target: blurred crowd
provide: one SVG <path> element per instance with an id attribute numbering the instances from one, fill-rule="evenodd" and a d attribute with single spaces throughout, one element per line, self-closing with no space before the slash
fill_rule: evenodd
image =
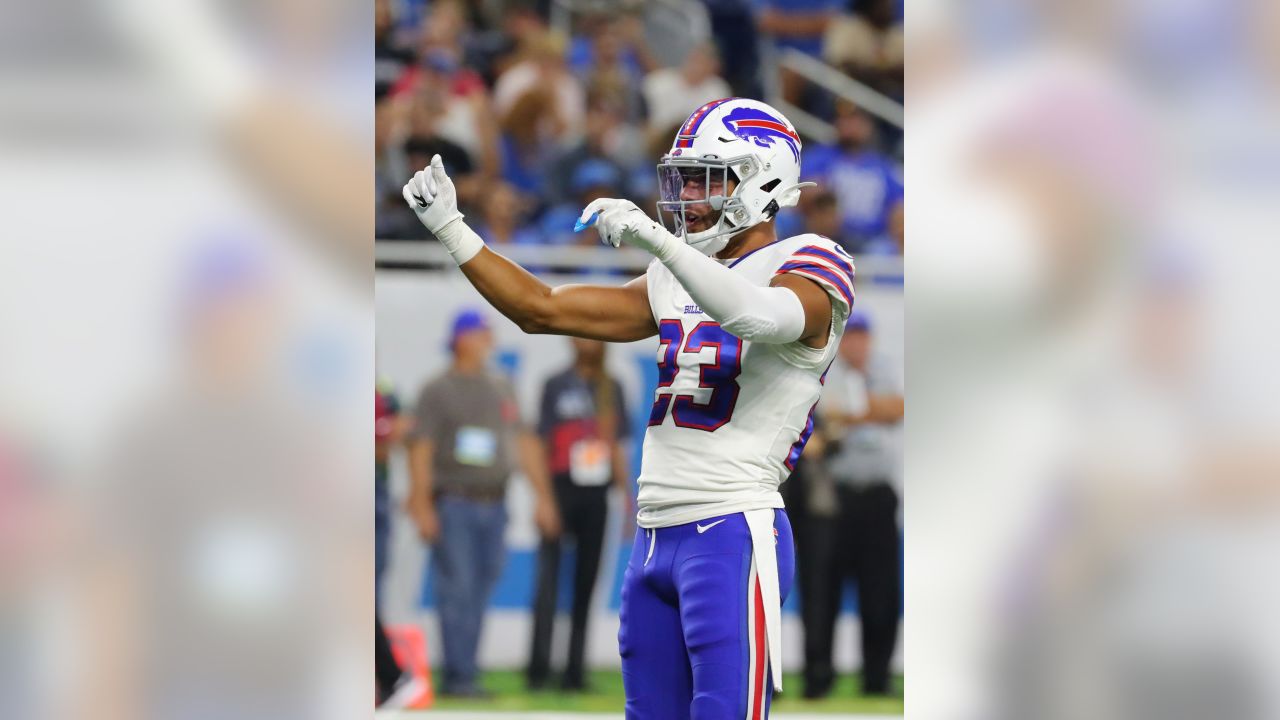
<path id="1" fill-rule="evenodd" d="M 824 145 L 806 138 L 802 173 L 820 186 L 805 195 L 799 208 L 778 216 L 780 236 L 812 231 L 835 239 L 855 254 L 902 255 L 903 243 L 902 131 L 775 64 L 780 52 L 793 49 L 818 58 L 899 103 L 903 92 L 902 0 L 692 0 L 645 3 L 624 0 L 558 3 L 568 21 L 554 23 L 551 0 L 376 0 L 376 237 L 381 240 L 420 240 L 429 237 L 403 203 L 400 187 L 437 153 L 458 187 L 460 205 L 476 232 L 489 244 L 564 245 L 596 243 L 595 234 L 575 234 L 572 226 L 582 207 L 598 197 L 623 197 L 651 209 L 657 200 L 655 165 L 690 112 L 705 102 L 732 95 L 766 99 L 769 89 L 835 128 L 835 142 Z M 685 27 L 686 38 L 672 38 L 653 14 L 674 7 L 710 21 L 706 38 Z"/>

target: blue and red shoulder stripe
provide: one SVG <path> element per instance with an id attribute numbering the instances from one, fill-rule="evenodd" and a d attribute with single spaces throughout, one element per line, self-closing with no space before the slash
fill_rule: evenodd
<path id="1" fill-rule="evenodd" d="M 853 281 L 855 270 L 852 261 L 833 250 L 817 245 L 807 245 L 794 252 L 779 268 L 775 274 L 794 273 L 818 283 L 844 301 L 849 309 L 853 308 L 855 294 Z"/>

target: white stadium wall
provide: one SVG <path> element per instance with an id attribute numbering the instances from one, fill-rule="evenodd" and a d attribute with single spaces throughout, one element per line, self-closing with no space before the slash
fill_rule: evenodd
<path id="1" fill-rule="evenodd" d="M 570 359 L 569 342 L 563 337 L 526 335 L 489 307 L 459 273 L 379 270 L 376 285 L 376 363 L 379 376 L 392 380 L 403 409 L 411 412 L 422 384 L 447 366 L 446 335 L 453 316 L 461 307 L 487 308 L 494 327 L 499 363 L 512 373 L 523 415 L 532 422 L 543 380 L 566 366 Z M 522 476 L 515 477 L 509 494 L 508 565 L 487 621 L 481 647 L 482 668 L 520 668 L 526 662 L 530 643 L 533 554 L 536 547 L 529 490 Z M 386 623 L 419 623 L 426 632 L 433 663 L 439 663 L 439 631 L 425 586 L 429 555 L 404 513 L 396 513 L 390 563 L 382 588 L 382 613 Z M 602 668 L 618 666 L 616 591 L 627 544 L 622 544 L 619 510 L 613 506 L 598 584 L 588 649 L 589 665 Z M 904 354 L 904 307 L 901 280 L 881 284 L 864 280 L 857 288 L 857 305 L 872 317 L 877 351 L 901 361 Z M 622 382 L 630 415 L 647 414 L 651 398 L 646 371 L 655 364 L 656 340 L 610 346 L 608 368 Z M 837 628 L 837 665 L 846 671 L 856 666 L 857 615 L 845 611 Z M 802 661 L 801 628 L 797 614 L 788 612 L 784 621 L 784 663 L 789 670 L 799 670 Z M 398 504 L 408 486 L 403 454 L 398 452 L 392 463 L 392 488 Z M 568 618 L 563 618 L 556 635 L 557 662 L 562 662 Z M 545 278 L 551 284 L 585 281 L 578 276 Z M 638 443 L 633 443 L 632 458 L 638 458 Z M 645 423 L 632 421 L 640 433 Z M 594 282 L 617 282 L 606 277 Z"/>

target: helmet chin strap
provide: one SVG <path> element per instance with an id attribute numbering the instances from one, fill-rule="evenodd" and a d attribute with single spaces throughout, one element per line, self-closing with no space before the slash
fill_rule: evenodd
<path id="1" fill-rule="evenodd" d="M 723 249 L 728 243 L 732 236 L 732 233 L 724 233 L 724 234 L 700 240 L 691 240 L 686 236 L 686 243 L 703 254 L 708 256 L 712 256 Z"/>

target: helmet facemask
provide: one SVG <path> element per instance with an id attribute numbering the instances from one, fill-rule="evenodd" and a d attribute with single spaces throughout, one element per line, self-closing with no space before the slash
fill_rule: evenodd
<path id="1" fill-rule="evenodd" d="M 724 248 L 733 235 L 747 228 L 750 215 L 740 197 L 734 197 L 743 182 L 759 172 L 758 163 L 750 156 L 728 159 L 709 157 L 680 157 L 667 155 L 657 166 L 659 184 L 658 217 L 668 231 L 683 238 L 691 246 L 707 255 L 712 255 Z"/>

